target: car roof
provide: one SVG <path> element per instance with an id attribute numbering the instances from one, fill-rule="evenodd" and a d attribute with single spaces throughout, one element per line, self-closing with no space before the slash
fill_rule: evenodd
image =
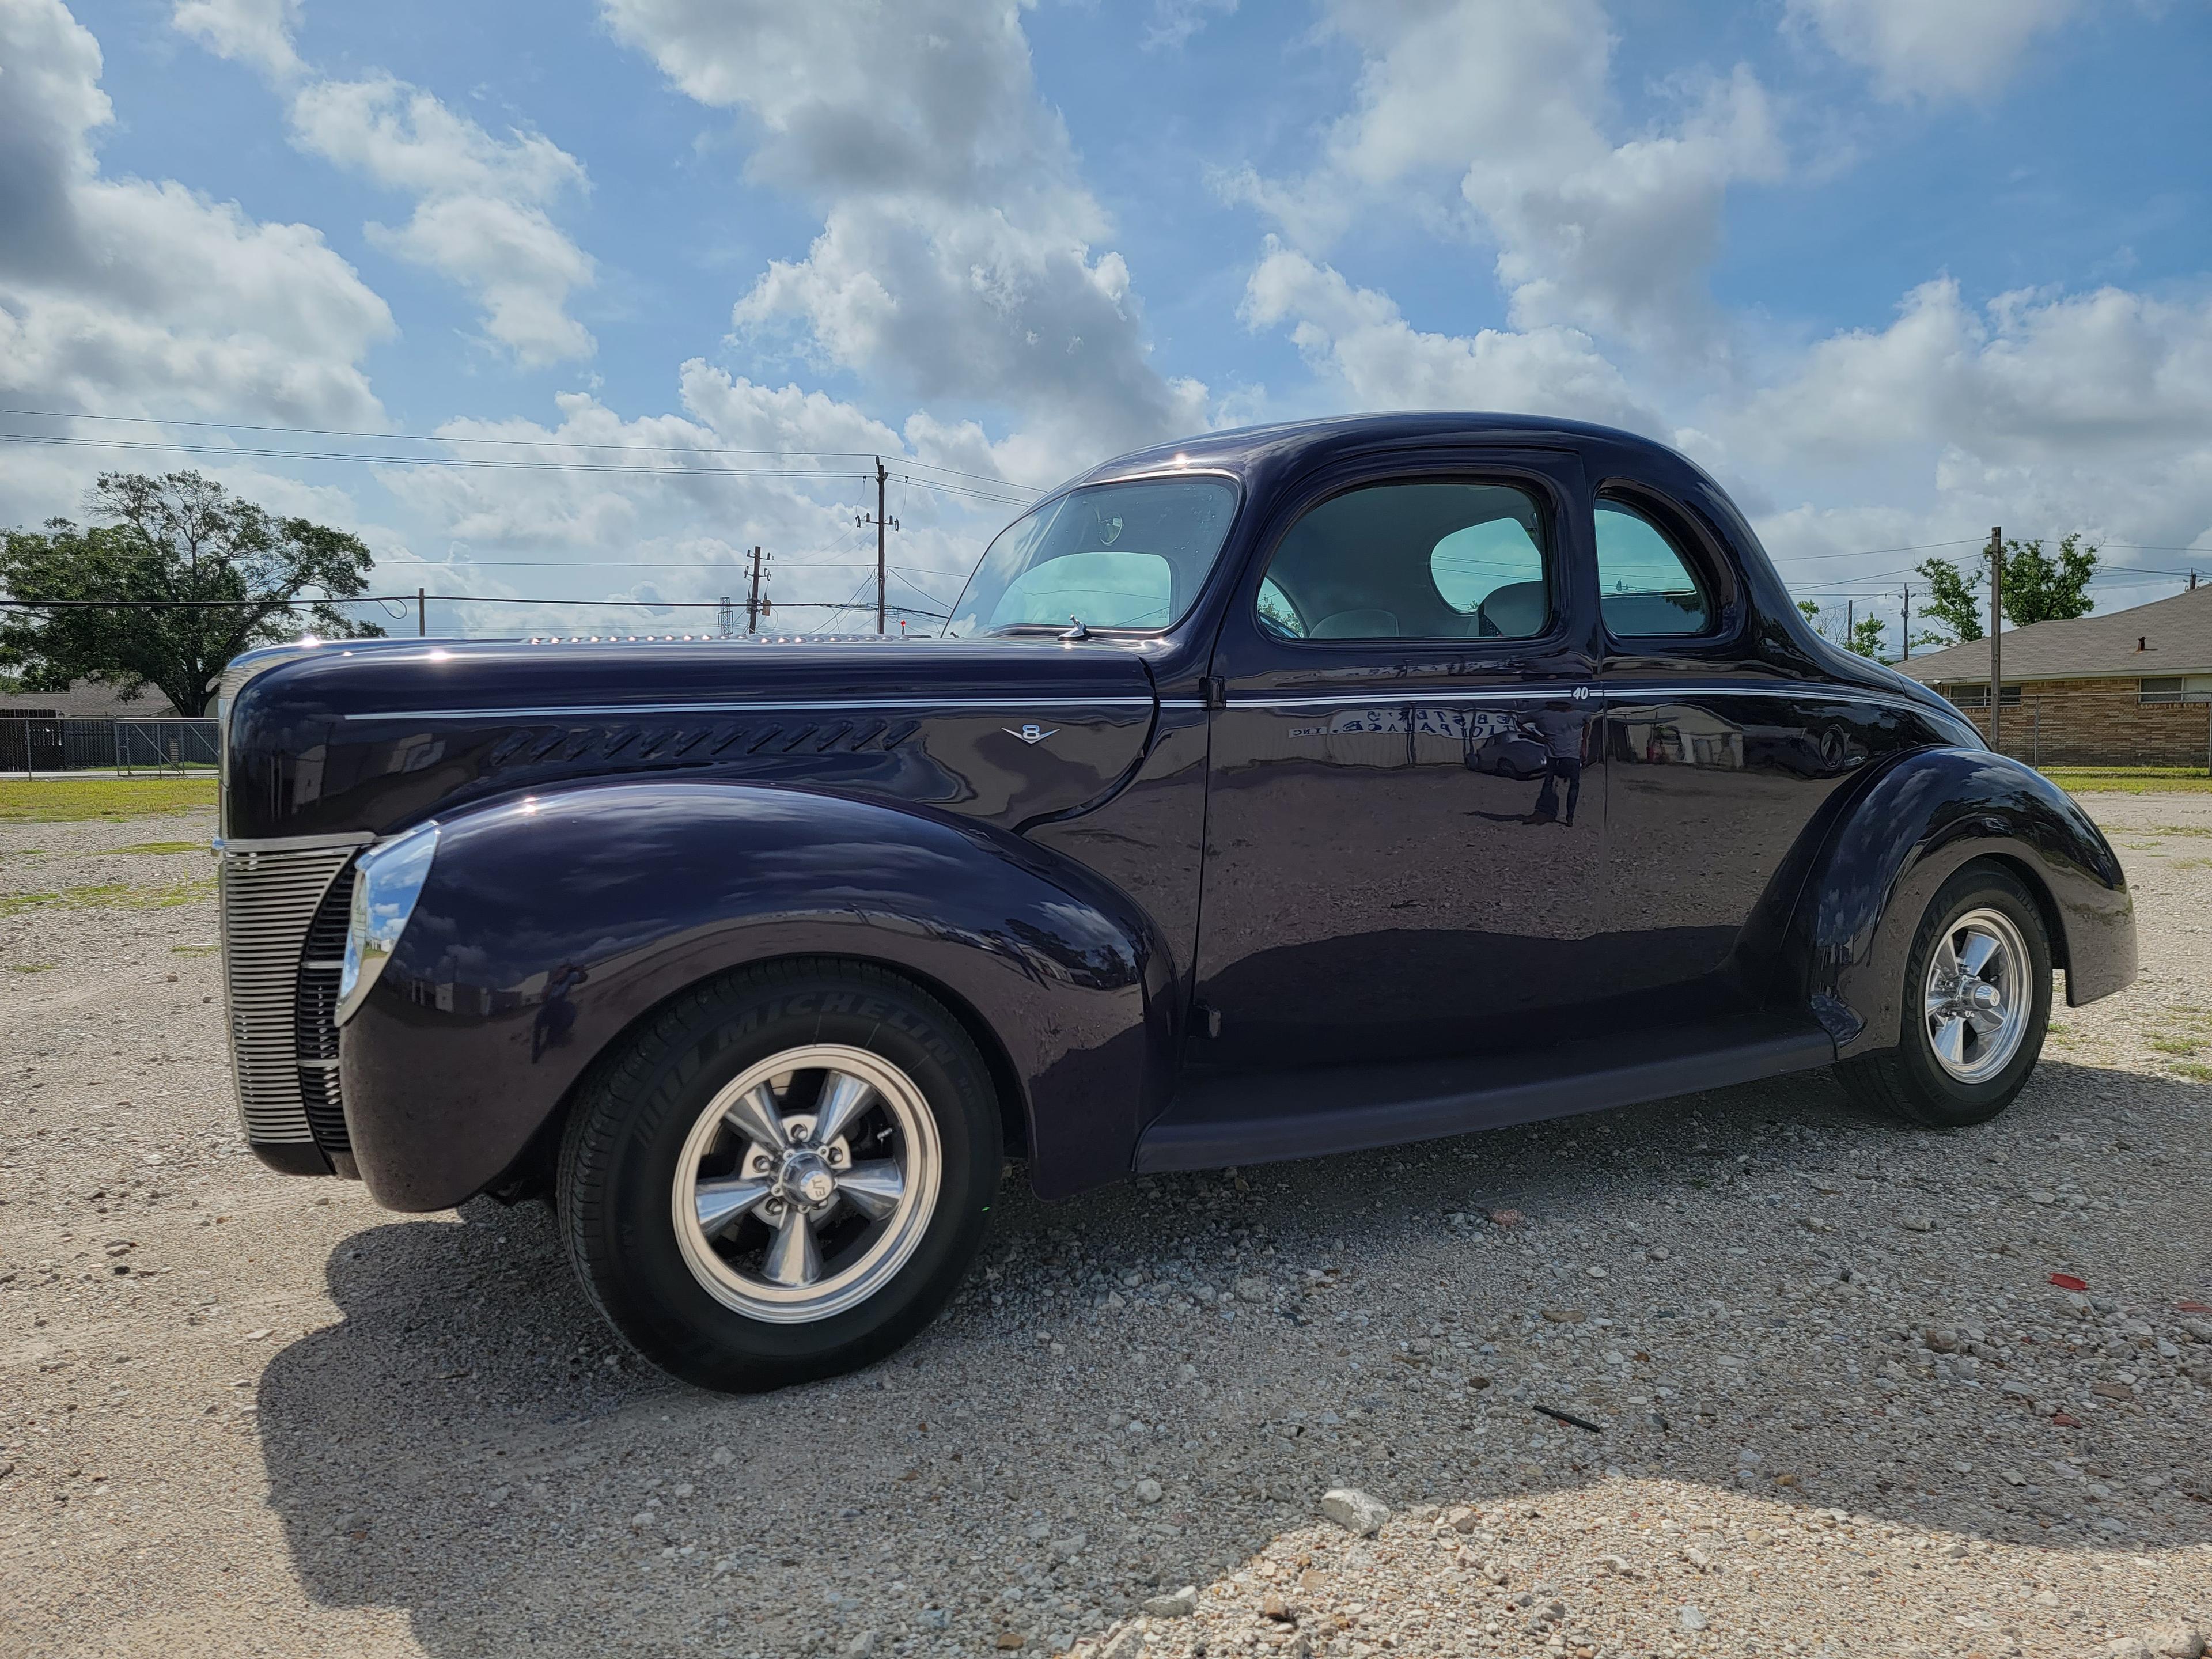
<path id="1" fill-rule="evenodd" d="M 1575 448 L 1637 453 L 1669 470 L 1692 465 L 1676 451 L 1641 434 L 1595 423 L 1522 414 L 1470 411 L 1397 411 L 1331 416 L 1210 432 L 1122 454 L 1069 480 L 1064 488 L 1180 466 L 1226 470 L 1243 475 L 1263 471 L 1281 475 L 1337 453 L 1376 446 L 1441 439 L 1475 447 Z"/>

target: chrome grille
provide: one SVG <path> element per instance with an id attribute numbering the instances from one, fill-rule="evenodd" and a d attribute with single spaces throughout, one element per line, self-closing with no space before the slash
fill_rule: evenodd
<path id="1" fill-rule="evenodd" d="M 310 928 L 333 882 L 369 836 L 257 844 L 228 843 L 221 854 L 220 882 L 228 1022 L 242 1123 L 249 1140 L 264 1143 L 302 1143 L 314 1139 L 301 1087 L 302 1042 L 298 1021 L 300 993 Z"/>
<path id="2" fill-rule="evenodd" d="M 335 1021 L 356 872 L 349 865 L 331 883 L 309 928 L 303 948 L 295 1006 L 295 1054 L 305 1115 L 316 1142 L 327 1152 L 350 1152 L 338 1071 L 339 1036 Z"/>

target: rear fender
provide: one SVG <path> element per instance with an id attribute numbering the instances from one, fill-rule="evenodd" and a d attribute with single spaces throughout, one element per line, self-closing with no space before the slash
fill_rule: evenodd
<path id="1" fill-rule="evenodd" d="M 2066 969 L 2068 1001 L 2077 1006 L 2117 992 L 2135 980 L 2137 959 L 2130 898 L 2118 857 L 2078 804 L 2036 770 L 1984 749 L 1936 748 L 1906 753 L 1871 781 L 1828 831 L 1792 915 L 1790 956 L 1805 968 L 1808 1006 L 1837 1041 L 1838 1058 L 1894 1047 L 1902 1029 L 1905 959 L 1929 902 L 1953 872 L 1976 858 L 1997 859 L 2023 879 L 2042 908 L 2056 965 Z"/>
<path id="2" fill-rule="evenodd" d="M 342 1074 L 352 1148 L 374 1197 L 392 1209 L 446 1208 L 500 1182 L 593 1060 L 648 1012 L 696 981 L 749 963 L 790 957 L 854 957 L 904 971 L 940 994 L 970 1024 L 1019 1093 L 1037 1191 L 1054 1197 L 1127 1172 L 1139 1127 L 1164 1104 L 1175 1036 L 1164 954 L 1148 920 L 1125 896 L 1082 867 L 987 824 L 894 804 L 752 785 L 664 781 L 593 784 L 485 805 L 443 821 L 432 872 L 391 962 L 341 1038 Z"/>

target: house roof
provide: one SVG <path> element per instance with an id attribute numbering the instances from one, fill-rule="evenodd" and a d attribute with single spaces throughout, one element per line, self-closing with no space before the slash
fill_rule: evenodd
<path id="1" fill-rule="evenodd" d="M 81 679 L 65 691 L 30 691 L 0 688 L 0 713 L 23 710 L 52 711 L 54 717 L 64 719 L 107 719 L 143 720 L 175 717 L 173 708 L 150 684 L 143 689 L 136 699 L 125 701 L 110 686 Z"/>
<path id="2" fill-rule="evenodd" d="M 2045 622 L 2004 632 L 2001 665 L 2006 681 L 2110 677 L 2152 677 L 2212 673 L 2212 585 L 2126 610 L 2069 620 Z M 1990 667 L 1990 642 L 1985 639 L 1914 657 L 1893 665 L 1922 683 L 1987 681 Z"/>

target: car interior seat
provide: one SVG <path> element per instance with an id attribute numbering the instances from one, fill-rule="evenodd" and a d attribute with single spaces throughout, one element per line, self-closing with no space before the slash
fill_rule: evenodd
<path id="1" fill-rule="evenodd" d="M 1492 591 L 1476 610 L 1474 635 L 1480 637 L 1531 637 L 1543 633 L 1551 607 L 1546 584 L 1540 580 L 1509 584 Z"/>
<path id="2" fill-rule="evenodd" d="M 1310 629 L 1309 637 L 1345 639 L 1375 638 L 1394 638 L 1401 636 L 1397 614 L 1377 607 L 1340 611 L 1321 619 Z"/>

